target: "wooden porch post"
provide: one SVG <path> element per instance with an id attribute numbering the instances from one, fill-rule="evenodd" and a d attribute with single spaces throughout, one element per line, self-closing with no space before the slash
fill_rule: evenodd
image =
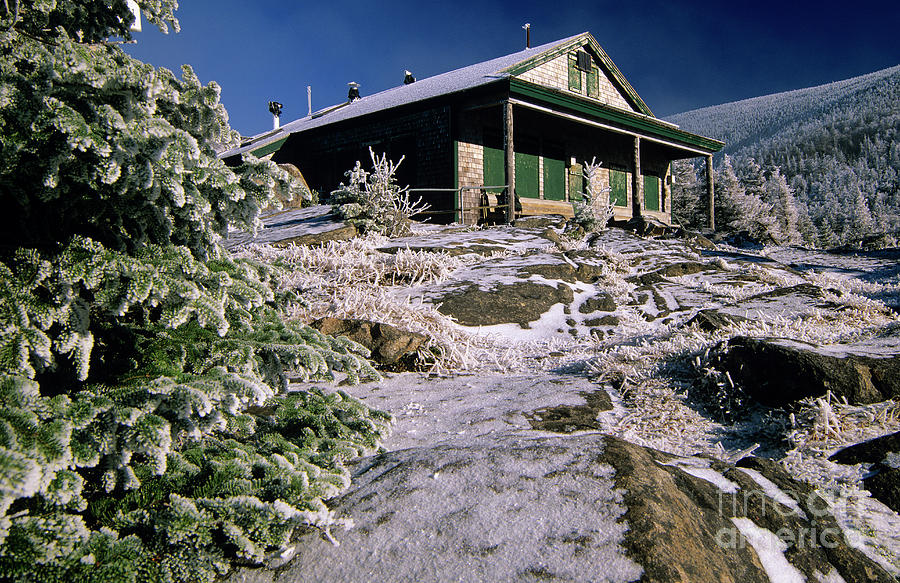
<path id="1" fill-rule="evenodd" d="M 507 100 L 504 106 L 503 116 L 504 126 L 504 147 L 506 159 L 506 174 L 508 187 L 507 196 L 508 207 L 506 213 L 507 223 L 511 223 L 515 217 L 515 157 L 513 135 L 513 107 L 511 102 Z"/>
<path id="2" fill-rule="evenodd" d="M 635 135 L 634 140 L 633 165 L 634 169 L 632 177 L 632 214 L 633 218 L 638 218 L 642 216 L 643 196 L 643 184 L 640 161 L 640 137 Z"/>
<path id="3" fill-rule="evenodd" d="M 707 193 L 708 205 L 708 217 L 709 227 L 714 233 L 715 229 L 714 193 L 713 157 L 712 155 L 706 155 L 706 162 Z"/>

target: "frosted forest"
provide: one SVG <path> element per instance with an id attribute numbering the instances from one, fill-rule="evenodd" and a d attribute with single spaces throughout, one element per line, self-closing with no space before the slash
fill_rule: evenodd
<path id="1" fill-rule="evenodd" d="M 722 211 L 722 228 L 748 232 L 768 240 L 824 248 L 846 245 L 859 247 L 866 239 L 871 247 L 895 244 L 900 226 L 900 142 L 897 135 L 900 124 L 897 102 L 900 89 L 900 66 L 817 87 L 786 92 L 682 113 L 669 118 L 686 129 L 726 141 L 723 158 L 717 160 L 717 212 Z M 702 225 L 696 205 L 699 167 L 689 168 L 683 163 L 676 169 L 675 212 L 685 223 Z M 769 225 L 765 214 L 770 210 L 781 217 L 781 225 Z"/>

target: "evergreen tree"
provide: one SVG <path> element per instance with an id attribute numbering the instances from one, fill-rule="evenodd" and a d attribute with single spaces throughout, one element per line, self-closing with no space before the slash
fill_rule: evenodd
<path id="1" fill-rule="evenodd" d="M 842 237 L 842 242 L 857 242 L 865 237 L 874 233 L 875 229 L 875 224 L 866 199 L 861 189 L 857 186 L 852 201 Z"/>
<path id="2" fill-rule="evenodd" d="M 761 200 L 758 196 L 747 192 L 735 171 L 730 157 L 726 156 L 722 165 L 716 170 L 715 188 L 717 225 L 721 225 L 723 230 L 727 232 L 745 232 L 754 238 L 765 243 L 777 239 L 777 226 L 772 215 L 772 206 Z"/>
<path id="3" fill-rule="evenodd" d="M 793 193 L 780 169 L 776 166 L 770 173 L 765 183 L 765 200 L 772 205 L 777 228 L 776 240 L 782 245 L 799 245 L 803 241 L 799 230 L 800 214 Z"/>
<path id="4" fill-rule="evenodd" d="M 216 149 L 237 143 L 214 83 L 203 86 L 188 66 L 180 78 L 132 59 L 106 38 L 127 37 L 133 17 L 125 0 L 40 0 L 0 4 L 0 199 L 5 209 L 0 230 L 0 579 L 31 581 L 210 581 L 235 559 L 257 562 L 285 545 L 297 524 L 326 527 L 335 520 L 322 501 L 348 485 L 345 459 L 373 449 L 387 430 L 388 416 L 367 409 L 346 395 L 310 390 L 285 395 L 286 368 L 313 379 L 341 369 L 352 379 L 376 376 L 362 347 L 282 320 L 283 307 L 301 298 L 272 290 L 276 269 L 230 258 L 218 243 L 228 226 L 253 228 L 273 189 L 303 194 L 286 173 L 272 163 L 247 157 L 232 171 L 217 158 Z M 137 0 L 145 17 L 163 29 L 179 28 L 173 14 L 176 0 Z"/>
<path id="5" fill-rule="evenodd" d="M 698 178 L 696 169 L 690 160 L 677 160 L 673 162 L 672 206 L 673 219 L 683 226 L 696 229 L 707 227 L 703 203 L 703 197 L 705 193 L 705 187 Z"/>

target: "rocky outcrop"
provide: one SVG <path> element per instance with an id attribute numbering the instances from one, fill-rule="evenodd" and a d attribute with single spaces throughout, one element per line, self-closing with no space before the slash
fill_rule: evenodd
<path id="1" fill-rule="evenodd" d="M 331 503 L 339 518 L 353 519 L 354 528 L 333 532 L 341 547 L 333 546 L 319 531 L 308 531 L 295 541 L 297 557 L 276 573 L 279 580 L 363 582 L 376 581 L 607 581 L 768 583 L 772 570 L 806 580 L 891 581 L 889 574 L 846 543 L 836 522 L 812 491 L 791 479 L 772 462 L 747 459 L 741 468 L 704 458 L 680 458 L 608 436 L 587 434 L 556 437 L 494 436 L 474 441 L 405 449 L 362 459 L 354 469 L 351 490 Z M 230 582 L 262 583 L 276 580 L 275 571 L 244 569 L 229 577 Z"/>
<path id="2" fill-rule="evenodd" d="M 347 240 L 357 236 L 358 232 L 354 226 L 346 224 L 338 217 L 332 213 L 332 208 L 326 204 L 303 208 L 295 208 L 267 213 L 262 218 L 264 227 L 255 234 L 243 232 L 231 232 L 225 242 L 227 248 L 232 249 L 251 243 L 267 243 L 275 245 L 316 245 L 331 241 Z"/>
<path id="3" fill-rule="evenodd" d="M 523 281 L 510 284 L 500 284 L 489 290 L 481 289 L 477 284 L 472 284 L 460 292 L 448 293 L 439 299 L 439 311 L 456 319 L 458 323 L 468 326 L 482 326 L 509 323 L 517 323 L 524 328 L 531 322 L 537 320 L 556 303 L 570 304 L 574 297 L 571 288 L 561 283 L 556 286 L 552 286 L 530 281 Z"/>
<path id="4" fill-rule="evenodd" d="M 854 404 L 872 403 L 900 397 L 900 336 L 895 332 L 888 336 L 851 344 L 817 346 L 799 341 L 775 338 L 735 337 L 718 346 L 716 360 L 716 366 L 729 372 L 730 376 L 751 396 L 766 405 L 779 406 L 804 398 L 824 395 L 827 391 Z"/>
<path id="5" fill-rule="evenodd" d="M 757 553 L 764 540 L 771 548 L 783 550 L 783 571 L 795 571 L 813 582 L 815 570 L 827 575 L 833 567 L 847 581 L 891 581 L 890 575 L 845 542 L 836 520 L 821 509 L 825 507 L 808 486 L 793 480 L 773 462 L 749 458 L 739 464 L 751 472 L 718 461 L 701 458 L 679 458 L 618 439 L 606 438 L 606 448 L 601 459 L 616 468 L 615 483 L 624 490 L 623 501 L 628 510 L 623 517 L 630 527 L 624 540 L 628 555 L 644 568 L 643 582 L 699 581 L 768 582 L 771 563 Z"/>
<path id="6" fill-rule="evenodd" d="M 335 336 L 344 336 L 364 346 L 370 350 L 371 358 L 381 365 L 390 367 L 395 370 L 405 370 L 411 365 L 418 350 L 426 341 L 428 337 L 418 333 L 406 331 L 386 324 L 357 319 L 345 319 L 326 317 L 312 322 L 310 326 L 326 335 Z"/>

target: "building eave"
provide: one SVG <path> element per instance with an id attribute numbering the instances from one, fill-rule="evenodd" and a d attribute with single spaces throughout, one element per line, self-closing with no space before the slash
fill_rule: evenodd
<path id="1" fill-rule="evenodd" d="M 632 112 L 602 104 L 588 99 L 513 78 L 510 82 L 510 96 L 529 100 L 539 104 L 585 116 L 587 119 L 608 124 L 613 128 L 620 128 L 626 133 L 659 138 L 676 146 L 682 146 L 702 154 L 713 154 L 724 148 L 724 142 L 685 131 L 669 123 L 648 115 Z"/>

